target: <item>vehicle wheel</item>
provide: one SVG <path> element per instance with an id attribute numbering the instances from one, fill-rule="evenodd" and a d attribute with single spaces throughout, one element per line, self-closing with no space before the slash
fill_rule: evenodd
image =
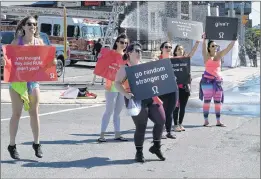
<path id="1" fill-rule="evenodd" d="M 70 63 L 70 65 L 73 65 L 77 63 L 79 61 L 73 60 L 71 60 Z"/>
<path id="2" fill-rule="evenodd" d="M 57 70 L 57 76 L 60 77 L 62 76 L 64 72 L 64 68 L 63 61 L 61 59 L 57 59 L 56 72 Z"/>

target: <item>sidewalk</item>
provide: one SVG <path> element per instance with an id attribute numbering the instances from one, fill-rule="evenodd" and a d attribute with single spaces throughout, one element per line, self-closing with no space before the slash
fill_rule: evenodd
<path id="1" fill-rule="evenodd" d="M 65 90 L 61 88 L 59 89 L 45 90 L 41 89 L 41 96 L 40 103 L 43 104 L 93 104 L 104 103 L 105 101 L 104 90 L 104 86 L 99 84 L 97 84 L 93 86 L 91 84 L 87 84 L 88 89 L 99 96 L 95 99 L 60 99 L 60 94 Z M 240 68 L 229 69 L 222 72 L 224 81 L 223 85 L 225 91 L 239 85 L 248 79 L 250 79 L 254 77 L 255 76 L 260 76 L 260 68 L 246 67 L 238 67 Z M 202 72 L 200 67 L 198 67 L 198 71 L 192 71 L 192 98 L 196 98 L 198 95 L 199 84 L 201 77 Z M 1 89 L 1 102 L 3 103 L 7 103 L 11 102 L 8 89 Z"/>

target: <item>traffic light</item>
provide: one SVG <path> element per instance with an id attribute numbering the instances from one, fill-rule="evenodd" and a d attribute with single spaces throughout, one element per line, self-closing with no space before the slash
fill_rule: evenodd
<path id="1" fill-rule="evenodd" d="M 242 24 L 244 24 L 245 25 L 248 21 L 248 15 L 243 15 L 242 18 Z"/>

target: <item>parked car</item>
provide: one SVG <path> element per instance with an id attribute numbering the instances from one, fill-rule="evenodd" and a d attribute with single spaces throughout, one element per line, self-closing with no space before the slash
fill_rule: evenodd
<path id="1" fill-rule="evenodd" d="M 57 66 L 56 64 L 57 72 L 57 76 L 60 77 L 63 75 L 64 71 L 64 67 L 69 65 L 70 63 L 70 49 L 68 45 L 67 48 L 67 59 L 64 58 L 64 46 L 62 45 L 55 44 L 51 44 L 47 34 L 41 32 L 40 35 L 41 38 L 46 45 L 51 45 L 55 47 L 56 49 Z M 15 32 L 13 31 L 2 31 L 1 34 L 1 42 L 0 46 L 1 50 L 1 60 L 3 55 L 2 49 L 2 45 L 9 44 L 13 41 Z M 1 79 L 3 79 L 3 74 L 4 68 L 2 62 L 1 64 Z"/>

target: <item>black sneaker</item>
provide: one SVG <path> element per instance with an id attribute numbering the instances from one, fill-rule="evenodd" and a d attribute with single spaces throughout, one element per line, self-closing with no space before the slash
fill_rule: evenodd
<path id="1" fill-rule="evenodd" d="M 176 139 L 176 135 L 175 134 L 167 133 L 166 137 L 172 139 Z"/>
<path id="2" fill-rule="evenodd" d="M 165 158 L 162 153 L 159 147 L 157 147 L 154 145 L 151 147 L 150 147 L 149 151 L 153 154 L 155 154 L 160 160 L 165 161 Z"/>
<path id="3" fill-rule="evenodd" d="M 138 162 L 144 163 L 145 161 L 145 157 L 144 159 L 143 152 L 141 151 L 137 151 L 135 156 L 135 160 Z"/>
<path id="4" fill-rule="evenodd" d="M 43 157 L 43 153 L 41 149 L 41 145 L 40 144 L 36 144 L 34 142 L 32 146 L 35 151 L 35 156 L 39 158 L 42 158 Z"/>
<path id="5" fill-rule="evenodd" d="M 10 154 L 11 158 L 16 159 L 20 159 L 19 154 L 16 148 L 16 145 L 13 146 L 9 145 L 8 148 L 8 150 Z"/>

